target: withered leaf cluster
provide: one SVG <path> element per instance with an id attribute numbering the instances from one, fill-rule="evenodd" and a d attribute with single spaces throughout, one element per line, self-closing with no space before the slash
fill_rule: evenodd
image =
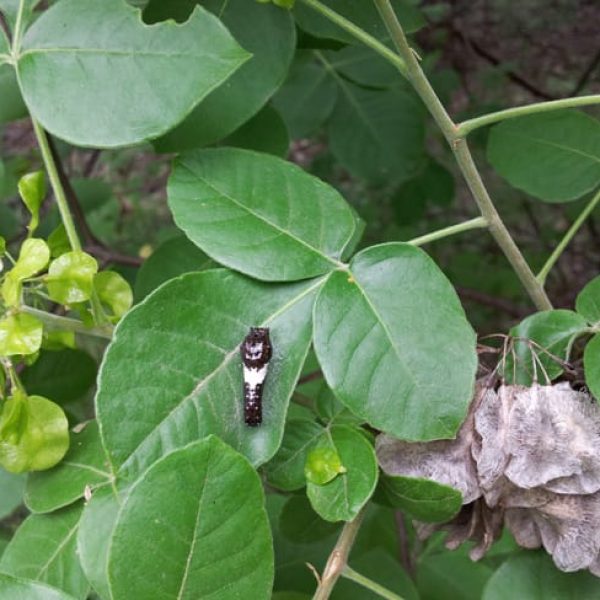
<path id="1" fill-rule="evenodd" d="M 500 534 L 503 525 L 509 528 L 518 544 L 526 548 L 544 547 L 560 570 L 567 571 L 586 569 L 600 577 L 600 408 L 588 393 L 572 390 L 568 383 L 545 386 L 535 384 L 531 386 L 503 385 L 496 391 L 479 383 L 466 420 L 455 439 L 420 443 L 408 443 L 382 434 L 377 441 L 378 459 L 384 471 L 391 475 L 428 478 L 457 489 L 463 494 L 463 508 L 454 520 L 442 527 L 448 531 L 446 545 L 452 549 L 468 539 L 476 542 L 470 554 L 473 561 L 481 558 Z M 425 538 L 437 527 L 423 524 L 418 529 Z"/>

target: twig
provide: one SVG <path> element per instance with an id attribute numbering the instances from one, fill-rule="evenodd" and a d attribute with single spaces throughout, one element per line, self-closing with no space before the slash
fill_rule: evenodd
<path id="1" fill-rule="evenodd" d="M 577 95 L 586 85 L 588 80 L 592 74 L 600 64 L 600 48 L 588 66 L 584 71 L 570 94 L 568 95 L 572 96 Z"/>
<path id="2" fill-rule="evenodd" d="M 347 522 L 344 526 L 336 544 L 327 561 L 321 580 L 313 597 L 313 600 L 327 600 L 329 597 L 338 579 L 346 566 L 348 557 L 365 514 L 365 507 L 358 514 L 354 520 Z"/>
<path id="3" fill-rule="evenodd" d="M 372 580 L 357 572 L 347 565 L 342 572 L 342 576 L 352 581 L 373 592 L 379 596 L 388 600 L 403 600 L 403 598 Z"/>
<path id="4" fill-rule="evenodd" d="M 323 377 L 322 371 L 321 370 L 317 370 L 315 371 L 307 374 L 302 377 L 298 380 L 297 386 L 300 386 L 306 383 L 319 379 Z"/>

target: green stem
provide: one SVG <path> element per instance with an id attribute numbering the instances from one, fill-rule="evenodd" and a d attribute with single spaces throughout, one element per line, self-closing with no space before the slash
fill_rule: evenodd
<path id="1" fill-rule="evenodd" d="M 403 598 L 368 578 L 355 571 L 347 565 L 342 572 L 343 577 L 353 581 L 383 598 L 390 600 L 403 600 Z"/>
<path id="2" fill-rule="evenodd" d="M 25 5 L 25 0 L 20 0 L 14 29 L 13 40 L 11 49 L 12 59 L 16 66 L 17 57 L 20 50 L 22 36 L 23 24 L 23 16 Z"/>
<path id="3" fill-rule="evenodd" d="M 562 109 L 596 104 L 600 104 L 600 95 L 588 95 L 578 97 L 535 103 L 529 105 L 507 109 L 485 115 L 464 121 L 457 126 L 459 136 L 464 137 L 473 130 L 488 125 L 507 119 L 538 113 Z"/>
<path id="4" fill-rule="evenodd" d="M 600 189 L 586 206 L 577 218 L 556 247 L 536 277 L 543 286 L 550 271 L 575 235 L 583 223 L 600 201 Z"/>
<path id="5" fill-rule="evenodd" d="M 45 131 L 33 116 L 31 116 L 34 130 L 42 156 L 50 181 L 63 224 L 72 249 L 80 252 L 82 248 L 68 204 L 65 192 L 60 180 L 57 168 L 49 146 L 48 139 Z"/>
<path id="6" fill-rule="evenodd" d="M 34 316 L 44 323 L 48 328 L 63 331 L 70 331 L 109 340 L 112 338 L 112 326 L 88 327 L 82 322 L 78 320 L 49 313 L 26 305 L 21 305 L 20 310 Z"/>
<path id="7" fill-rule="evenodd" d="M 403 59 L 378 40 L 350 21 L 317 0 L 301 0 L 306 4 L 343 29 L 382 56 L 397 68 L 406 78 L 407 74 L 406 65 Z M 366 0 L 357 0 L 361 2 Z"/>
<path id="8" fill-rule="evenodd" d="M 484 217 L 480 216 L 455 225 L 449 226 L 410 240 L 405 243 L 418 246 L 459 233 L 473 229 L 487 227 L 488 223 Z"/>
<path id="9" fill-rule="evenodd" d="M 498 213 L 487 191 L 475 164 L 465 140 L 460 137 L 456 126 L 441 103 L 420 66 L 408 42 L 389 0 L 373 0 L 377 7 L 399 53 L 406 63 L 408 71 L 408 78 L 423 101 L 446 138 L 462 173 L 482 215 L 486 220 L 491 234 L 504 253 L 538 310 L 547 310 L 553 308 L 542 286 L 535 277 Z"/>
<path id="10" fill-rule="evenodd" d="M 365 514 L 365 507 L 358 514 L 354 520 L 347 522 L 344 526 L 336 544 L 329 557 L 317 589 L 312 600 L 327 600 L 329 597 L 336 583 L 347 564 L 347 559 L 356 537 Z"/>

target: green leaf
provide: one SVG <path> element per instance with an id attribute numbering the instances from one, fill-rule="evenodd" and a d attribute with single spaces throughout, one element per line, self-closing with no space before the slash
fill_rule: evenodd
<path id="1" fill-rule="evenodd" d="M 18 183 L 18 190 L 22 200 L 31 215 L 30 223 L 28 229 L 31 235 L 35 230 L 39 223 L 39 213 L 41 205 L 46 195 L 46 188 L 45 173 L 42 171 L 36 171 L 25 175 L 21 177 Z"/>
<path id="2" fill-rule="evenodd" d="M 27 116 L 27 109 L 22 98 L 17 81 L 15 70 L 9 65 L 3 65 L 0 56 L 0 96 L 3 100 L 0 104 L 0 124 L 8 123 Z M 0 46 L 1 42 L 3 36 L 0 36 Z"/>
<path id="3" fill-rule="evenodd" d="M 89 591 L 89 585 L 80 565 L 76 550 L 76 534 L 82 507 L 81 503 L 72 507 L 46 515 L 32 515 L 21 524 L 1 558 L 0 569 L 3 573 L 17 577 L 27 578 L 48 584 L 60 589 L 76 598 L 85 600 Z"/>
<path id="4" fill-rule="evenodd" d="M 8 575 L 0 574 L 0 596 L 12 600 L 74 600 L 73 596 L 68 595 L 62 591 L 37 582 L 28 580 L 15 578 Z"/>
<path id="5" fill-rule="evenodd" d="M 552 560 L 545 552 L 523 552 L 510 558 L 495 572 L 486 585 L 482 596 L 483 600 L 512 600 L 516 598 L 531 600 L 594 600 L 598 598 L 598 579 L 588 572 L 568 573 L 561 572 L 552 564 Z"/>
<path id="6" fill-rule="evenodd" d="M 573 201 L 600 184 L 600 121 L 584 113 L 575 111 L 552 111 L 515 119 L 509 119 L 492 128 L 489 138 L 487 151 L 488 159 L 494 168 L 512 185 L 543 201 L 552 202 Z"/>
<path id="7" fill-rule="evenodd" d="M 573 340 L 587 328 L 587 324 L 584 318 L 571 310 L 558 309 L 536 313 L 527 317 L 520 323 L 511 329 L 509 333 L 514 339 L 514 351 L 509 352 L 506 358 L 504 370 L 504 377 L 510 382 L 529 386 L 535 380 L 543 384 L 557 377 L 564 371 L 560 361 L 567 361 L 569 357 L 570 346 Z"/>
<path id="8" fill-rule="evenodd" d="M 50 252 L 52 258 L 56 258 L 70 251 L 71 247 L 64 225 L 61 222 L 49 235 L 47 240 Z"/>
<path id="9" fill-rule="evenodd" d="M 7 275 L 2 287 L 2 295 L 6 304 L 10 306 L 15 306 L 20 302 L 21 288 L 21 282 L 37 274 L 45 268 L 50 258 L 50 252 L 45 240 L 32 238 L 24 241 L 21 247 L 18 259 L 13 268 Z"/>
<path id="10" fill-rule="evenodd" d="M 337 96 L 337 86 L 335 81 L 322 66 L 313 62 L 310 56 L 300 56 L 292 65 L 286 80 L 273 99 L 273 103 L 283 117 L 293 139 L 309 136 L 315 133 L 323 124 L 332 112 Z"/>
<path id="11" fill-rule="evenodd" d="M 365 422 L 355 415 L 338 400 L 325 382 L 323 384 L 316 398 L 315 409 L 321 420 L 327 423 L 346 424 L 354 424 L 359 425 Z"/>
<path id="12" fill-rule="evenodd" d="M 11 314 L 0 320 L 0 356 L 23 355 L 29 355 L 34 354 L 40 349 L 42 340 L 43 326 L 41 322 L 37 318 L 25 313 Z"/>
<path id="13" fill-rule="evenodd" d="M 71 251 L 60 256 L 52 261 L 49 267 L 46 282 L 50 298 L 58 303 L 68 305 L 85 301 L 90 299 L 93 291 L 95 276 L 98 270 L 98 263 L 92 256 L 81 251 Z"/>
<path id="14" fill-rule="evenodd" d="M 179 151 L 211 144 L 229 135 L 259 111 L 283 81 L 294 53 L 296 39 L 293 20 L 288 12 L 273 6 L 262 6 L 250 0 L 202 0 L 202 6 L 216 15 L 244 49 L 253 54 L 251 58 L 223 85 L 206 97 L 180 126 L 158 141 L 157 146 L 160 151 Z M 155 20 L 169 16 L 172 11 L 171 4 L 160 0 L 153 0 L 144 13 L 146 18 Z M 183 3 L 188 12 L 195 2 L 188 1 Z"/>
<path id="15" fill-rule="evenodd" d="M 69 450 L 62 461 L 53 469 L 38 473 L 33 473 L 29 475 L 25 492 L 25 503 L 30 510 L 35 513 L 47 513 L 68 505 L 83 497 L 87 487 L 90 491 L 97 487 L 110 481 L 111 475 L 106 469 L 106 458 L 101 442 L 96 421 L 91 421 L 76 432 L 71 433 L 71 442 Z"/>
<path id="16" fill-rule="evenodd" d="M 156 596 L 158 590 L 163 598 L 205 597 L 224 598 L 242 597 L 265 598 L 271 593 L 273 578 L 273 553 L 271 536 L 264 504 L 264 495 L 259 477 L 246 460 L 213 435 L 171 453 L 156 462 L 134 485 L 123 502 L 112 536 L 108 564 L 108 571 L 111 596 L 115 600 L 144 600 Z M 157 568 L 166 561 L 169 568 Z M 131 556 L 138 556 L 139 560 L 131 561 Z"/>
<path id="17" fill-rule="evenodd" d="M 0 520 L 8 516 L 22 503 L 25 484 L 25 476 L 10 473 L 0 468 Z"/>
<path id="18" fill-rule="evenodd" d="M 481 600 L 483 588 L 493 572 L 492 568 L 482 562 L 474 562 L 467 556 L 466 551 L 461 550 L 452 552 L 441 552 L 429 553 L 420 558 L 417 574 L 417 585 L 420 597 L 429 600 L 444 600 L 452 598 L 463 600 Z M 527 597 L 517 597 L 521 600 L 525 600 Z"/>
<path id="19" fill-rule="evenodd" d="M 459 491 L 449 486 L 443 485 L 431 480 L 411 477 L 382 475 L 380 481 L 385 495 L 391 505 L 409 514 L 415 519 L 426 522 L 445 522 L 451 520 L 462 507 L 462 496 Z"/>
<path id="20" fill-rule="evenodd" d="M 120 323 L 101 368 L 96 406 L 103 441 L 113 465 L 131 473 L 144 469 L 166 452 L 213 432 L 258 465 L 270 459 L 280 445 L 288 403 L 309 348 L 312 304 L 321 280 L 313 280 L 292 285 L 269 285 L 256 282 L 225 270 L 214 270 L 185 276 L 165 284 L 129 313 Z M 259 428 L 247 427 L 243 417 L 243 380 L 239 347 L 251 326 L 269 326 L 273 352 L 263 394 L 263 423 Z"/>
<path id="21" fill-rule="evenodd" d="M 220 22 L 201 7 L 196 8 L 188 22 L 180 26 L 172 22 L 150 26 L 143 25 L 138 11 L 121 0 L 62 0 L 43 13 L 25 35 L 21 54 L 17 64 L 20 86 L 26 103 L 34 117 L 51 133 L 76 145 L 102 147 L 116 147 L 134 144 L 163 134 L 184 118 L 195 105 L 225 80 L 249 58 L 248 53 L 239 46 Z"/>
<path id="22" fill-rule="evenodd" d="M 577 312 L 592 324 L 600 322 L 600 276 L 597 276 L 586 284 L 582 291 L 577 295 L 575 308 Z"/>
<path id="23" fill-rule="evenodd" d="M 20 391 L 16 393 L 3 404 L 0 416 L 0 465 L 12 473 L 50 469 L 63 458 L 69 446 L 68 422 L 63 411 L 59 406 L 47 399 L 40 396 L 24 396 Z"/>
<path id="24" fill-rule="evenodd" d="M 29 393 L 48 397 L 62 405 L 79 400 L 88 392 L 95 382 L 97 367 L 95 362 L 85 351 L 70 349 L 58 351 L 43 352 L 35 363 L 25 369 L 21 376 L 21 380 Z"/>
<path id="25" fill-rule="evenodd" d="M 275 109 L 267 105 L 251 119 L 245 123 L 223 141 L 223 145 L 237 147 L 271 154 L 282 157 L 287 155 L 290 141 L 286 126 L 282 118 Z"/>
<path id="26" fill-rule="evenodd" d="M 189 272 L 205 270 L 216 266 L 213 260 L 209 258 L 193 243 L 186 236 L 179 236 L 166 241 L 159 246 L 142 265 L 138 272 L 134 288 L 136 300 L 141 300 L 165 281 Z"/>
<path id="27" fill-rule="evenodd" d="M 340 90 L 333 113 L 328 123 L 328 132 L 331 151 L 340 163 L 352 174 L 374 184 L 404 181 L 415 174 L 424 156 L 424 122 L 422 109 L 413 95 L 398 89 L 376 90 L 366 89 L 338 78 Z"/>
<path id="28" fill-rule="evenodd" d="M 307 495 L 314 510 L 324 519 L 330 521 L 353 520 L 374 492 L 378 476 L 378 467 L 373 447 L 360 431 L 345 425 L 331 427 L 328 434 L 330 441 L 338 454 L 346 471 L 340 474 L 328 483 L 321 485 L 308 482 L 307 487 Z"/>
<path id="29" fill-rule="evenodd" d="M 343 199 L 334 189 L 292 164 L 272 156 L 236 149 L 211 149 L 188 154 L 177 160 L 168 185 L 169 204 L 176 223 L 199 247 L 218 262 L 259 279 L 271 281 L 290 281 L 322 274 L 334 269 L 353 235 L 356 225 L 353 213 Z"/>
<path id="30" fill-rule="evenodd" d="M 373 36 L 381 40 L 387 39 L 388 34 L 383 21 L 373 3 L 360 1 L 352 2 L 345 0 L 323 0 L 324 4 Z M 301 28 L 315 37 L 329 38 L 348 43 L 356 43 L 356 39 L 313 9 L 300 2 L 295 5 L 294 13 Z M 416 31 L 426 23 L 422 14 L 410 0 L 392 0 L 392 6 L 403 26 L 405 32 L 410 33 Z"/>
<path id="31" fill-rule="evenodd" d="M 93 285 L 101 302 L 110 309 L 112 313 L 117 319 L 123 316 L 131 307 L 133 303 L 133 293 L 129 284 L 119 273 L 112 271 L 101 271 L 94 276 Z"/>
<path id="32" fill-rule="evenodd" d="M 598 399 L 600 398 L 600 334 L 595 334 L 585 347 L 584 354 L 584 371 L 586 383 L 592 394 Z"/>
<path id="33" fill-rule="evenodd" d="M 307 419 L 290 419 L 286 424 L 282 441 L 276 455 L 266 464 L 264 468 L 269 484 L 284 491 L 292 491 L 304 487 L 306 483 L 304 468 L 309 451 L 316 441 L 322 434 L 324 430 L 322 426 L 315 422 Z"/>
<path id="34" fill-rule="evenodd" d="M 95 490 L 90 501 L 86 503 L 79 525 L 77 536 L 77 547 L 82 567 L 90 584 L 102 599 L 112 598 L 108 580 L 107 567 L 109 546 L 112 540 L 112 534 L 119 511 L 124 498 L 130 488 L 122 488 L 117 496 L 112 486 L 107 486 Z"/>
<path id="35" fill-rule="evenodd" d="M 286 538 L 292 542 L 302 544 L 310 543 L 327 538 L 340 528 L 340 523 L 333 523 L 324 520 L 319 517 L 312 508 L 307 498 L 303 495 L 290 497 L 284 506 L 279 519 L 279 527 L 281 532 Z"/>
<path id="36" fill-rule="evenodd" d="M 365 46 L 355 46 L 349 45 L 337 51 L 326 51 L 322 53 L 336 71 L 359 85 L 388 88 L 392 86 L 402 85 L 397 68 L 371 49 Z"/>
<path id="37" fill-rule="evenodd" d="M 304 470 L 306 482 L 317 485 L 324 485 L 334 479 L 340 474 L 347 472 L 346 468 L 343 464 L 331 437 L 326 433 L 318 441 L 315 447 L 309 450 L 307 454 Z"/>
<path id="38" fill-rule="evenodd" d="M 452 286 L 435 264 L 423 251 L 407 244 L 391 243 L 368 248 L 355 256 L 348 272 L 337 271 L 330 276 L 317 298 L 314 319 L 314 346 L 327 382 L 337 396 L 347 407 L 374 427 L 402 439 L 425 440 L 453 437 L 462 422 L 472 396 L 476 366 L 475 337 Z"/>
<path id="39" fill-rule="evenodd" d="M 25 27 L 29 23 L 32 17 L 35 6 L 40 3 L 40 0 L 15 0 L 0 0 L 0 9 L 4 14 L 12 30 L 14 29 L 20 4 L 22 4 L 23 13 L 22 14 L 22 22 Z"/>

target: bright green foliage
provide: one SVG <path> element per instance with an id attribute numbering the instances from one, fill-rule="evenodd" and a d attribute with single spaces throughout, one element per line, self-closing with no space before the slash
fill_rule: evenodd
<path id="1" fill-rule="evenodd" d="M 76 551 L 76 534 L 82 507 L 81 503 L 67 509 L 55 512 L 49 515 L 32 515 L 23 522 L 3 554 L 0 563 L 0 571 L 13 576 L 33 579 L 53 586 L 64 591 L 81 600 L 86 600 L 89 590 L 89 585 L 81 568 Z"/>
<path id="2" fill-rule="evenodd" d="M 92 256 L 81 251 L 72 251 L 59 256 L 50 263 L 46 280 L 49 295 L 52 300 L 65 305 L 83 302 L 91 298 L 94 287 L 94 279 L 98 270 L 98 264 Z"/>
<path id="3" fill-rule="evenodd" d="M 103 271 L 96 274 L 93 280 L 93 286 L 101 302 L 109 308 L 116 321 L 125 314 L 131 307 L 133 303 L 133 293 L 129 284 L 121 275 L 113 271 Z"/>
<path id="4" fill-rule="evenodd" d="M 20 303 L 21 289 L 22 281 L 35 275 L 45 268 L 50 258 L 50 252 L 48 246 L 44 240 L 32 238 L 24 241 L 22 245 L 18 259 L 10 272 L 6 276 L 2 285 L 2 296 L 5 303 L 10 306 L 14 306 Z"/>
<path id="5" fill-rule="evenodd" d="M 322 274 L 334 269 L 351 240 L 357 227 L 353 212 L 335 190 L 293 164 L 271 156 L 237 149 L 217 149 L 201 151 L 184 155 L 176 163 L 168 185 L 169 204 L 176 222 L 195 243 L 210 256 L 219 262 L 256 278 L 271 281 L 292 281 Z"/>
<path id="6" fill-rule="evenodd" d="M 543 113 L 516 119 L 510 119 L 494 127 L 491 132 L 488 145 L 488 159 L 497 171 L 513 185 L 542 200 L 549 202 L 564 202 L 574 200 L 598 186 L 600 182 L 600 122 L 592 117 L 577 111 L 560 111 Z"/>
<path id="7" fill-rule="evenodd" d="M 514 350 L 507 354 L 504 367 L 504 376 L 508 381 L 525 385 L 530 385 L 534 381 L 545 384 L 554 379 L 563 372 L 564 361 L 568 361 L 570 349 L 574 339 L 585 331 L 587 324 L 583 317 L 572 311 L 561 309 L 536 313 L 526 318 L 519 324 L 510 330 L 510 334 L 514 339 Z"/>
<path id="8" fill-rule="evenodd" d="M 293 57 L 296 39 L 294 22 L 290 13 L 275 6 L 263 6 L 251 0 L 202 0 L 201 6 L 219 17 L 223 24 L 247 52 L 251 53 L 251 59 L 244 63 L 224 85 L 217 88 L 204 99 L 181 124 L 158 141 L 156 145 L 160 151 L 179 151 L 213 144 L 232 133 L 260 110 L 285 79 L 289 65 Z M 152 22 L 172 17 L 183 21 L 197 4 L 197 0 L 186 0 L 176 3 L 165 2 L 161 0 L 151 0 L 144 12 L 145 19 Z"/>
<path id="9" fill-rule="evenodd" d="M 63 411 L 59 406 L 47 399 L 40 396 L 27 396 L 17 389 L 10 398 L 3 404 L 0 416 L 0 465 L 10 472 L 17 473 L 26 471 L 47 469 L 55 465 L 63 458 L 69 446 L 68 422 Z"/>
<path id="10" fill-rule="evenodd" d="M 351 520 L 355 517 L 374 492 L 378 477 L 378 468 L 374 450 L 371 444 L 358 429 L 343 425 L 335 426 L 327 433 L 331 446 L 339 456 L 341 462 L 345 470 L 324 485 L 307 482 L 307 495 L 313 508 L 323 519 L 330 521 Z"/>
<path id="11" fill-rule="evenodd" d="M 106 457 L 102 447 L 96 421 L 87 423 L 71 434 L 71 441 L 69 449 L 63 460 L 52 469 L 43 472 L 30 474 L 25 492 L 25 501 L 27 506 L 32 512 L 41 513 L 46 513 L 68 505 L 82 497 L 87 486 L 90 490 L 107 483 L 111 475 L 106 470 Z"/>
<path id="12" fill-rule="evenodd" d="M 309 451 L 307 455 L 304 470 L 305 476 L 308 483 L 319 485 L 323 485 L 331 481 L 340 474 L 347 472 L 346 467 L 342 464 L 341 459 L 332 441 L 326 434 L 319 441 L 315 448 Z"/>
<path id="13" fill-rule="evenodd" d="M 311 331 L 311 312 L 316 293 L 323 282 L 319 279 L 284 285 L 269 285 L 251 280 L 226 270 L 211 270 L 174 279 L 157 290 L 124 317 L 108 350 L 100 373 L 96 409 L 103 441 L 114 468 L 136 475 L 165 453 L 212 433 L 217 435 L 247 457 L 255 466 L 268 461 L 276 452 L 281 442 L 288 403 L 308 351 Z M 277 376 L 267 376 L 264 391 L 264 412 L 262 426 L 255 428 L 248 427 L 243 420 L 242 384 L 239 347 L 251 326 L 269 326 L 273 348 L 270 370 Z"/>
<path id="14" fill-rule="evenodd" d="M 35 317 L 26 313 L 16 313 L 6 315 L 0 321 L 0 356 L 23 355 L 29 355 L 34 354 L 40 349 L 42 341 L 43 326 L 41 322 Z"/>
<path id="15" fill-rule="evenodd" d="M 25 175 L 18 181 L 18 188 L 21 198 L 31 215 L 31 219 L 28 228 L 30 235 L 37 229 L 39 222 L 39 213 L 41 205 L 46 195 L 46 188 L 45 175 L 43 171 L 36 171 Z"/>
<path id="16" fill-rule="evenodd" d="M 315 349 L 328 384 L 346 406 L 373 426 L 401 438 L 413 440 L 453 437 L 463 419 L 472 394 L 476 364 L 475 337 L 453 288 L 435 264 L 422 250 L 406 244 L 391 243 L 365 249 L 352 259 L 349 272 L 339 271 L 333 273 L 319 294 L 315 308 L 314 331 Z"/>
<path id="17" fill-rule="evenodd" d="M 384 496 L 391 505 L 407 513 L 415 519 L 426 522 L 445 522 L 451 520 L 462 507 L 462 495 L 458 490 L 431 480 L 408 477 L 381 475 L 380 482 Z"/>
<path id="18" fill-rule="evenodd" d="M 21 89 L 29 110 L 50 132 L 73 143 L 84 146 L 111 147 L 129 145 L 159 136 L 180 121 L 198 102 L 232 74 L 250 56 L 235 41 L 219 21 L 204 9 L 197 7 L 187 24 L 177 27 L 173 22 L 150 27 L 143 24 L 137 11 L 121 0 L 62 0 L 45 12 L 28 31 L 23 40 L 23 46 L 17 65 Z"/>
<path id="19" fill-rule="evenodd" d="M 156 595 L 158 589 L 165 598 L 207 597 L 224 598 L 242 597 L 267 598 L 270 592 L 273 578 L 273 553 L 271 535 L 264 506 L 264 495 L 259 478 L 246 459 L 212 436 L 168 454 L 158 461 L 134 484 L 124 500 L 112 532 L 108 561 L 108 580 L 111 596 L 116 600 L 146 600 Z M 141 560 L 131 561 L 130 556 L 138 556 Z"/>

